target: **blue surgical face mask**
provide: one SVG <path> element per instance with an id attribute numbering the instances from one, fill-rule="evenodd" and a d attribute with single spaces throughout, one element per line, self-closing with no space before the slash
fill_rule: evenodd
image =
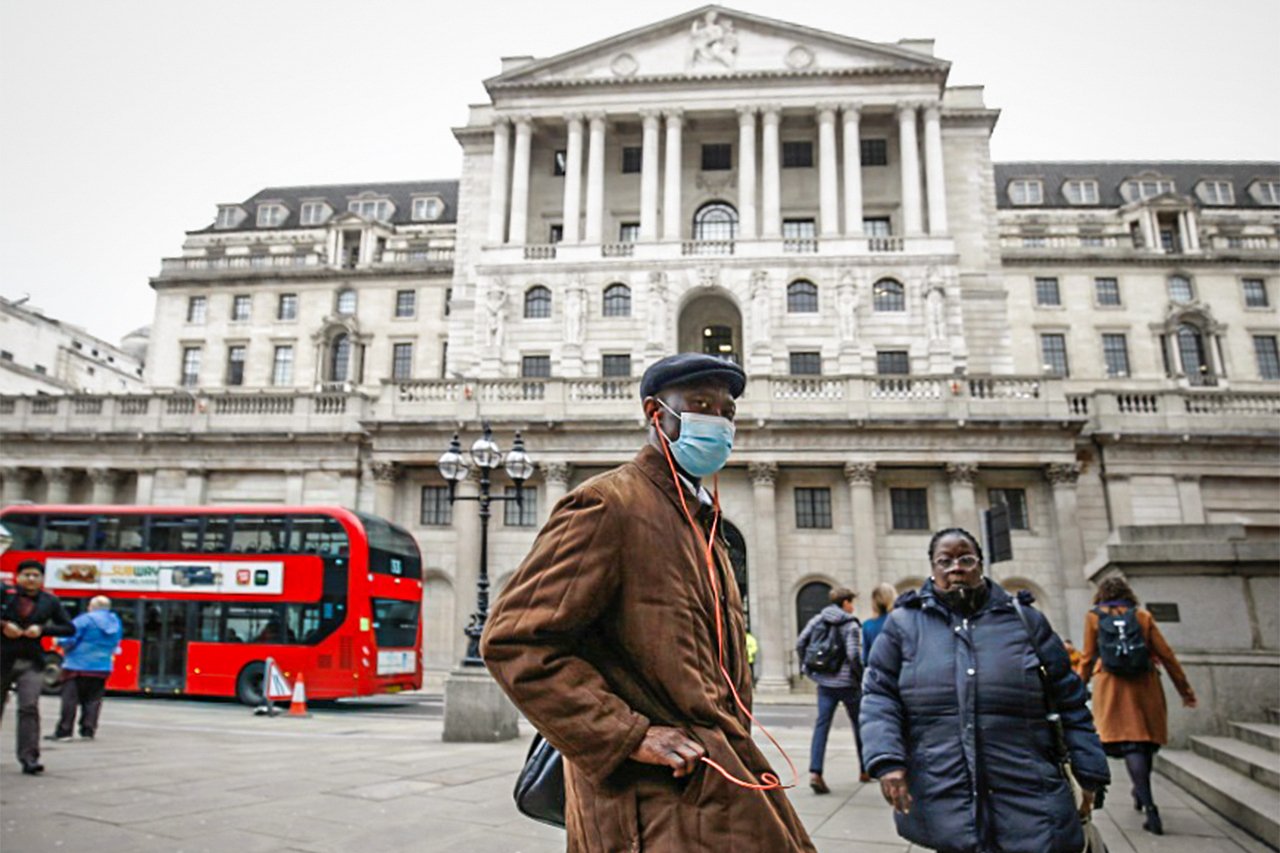
<path id="1" fill-rule="evenodd" d="M 677 413 L 659 399 L 658 403 L 681 420 L 680 437 L 675 441 L 670 441 L 663 432 L 662 437 L 667 442 L 678 465 L 690 475 L 700 478 L 714 474 L 725 465 L 732 451 L 735 432 L 735 424 L 726 418 L 689 412 Z"/>

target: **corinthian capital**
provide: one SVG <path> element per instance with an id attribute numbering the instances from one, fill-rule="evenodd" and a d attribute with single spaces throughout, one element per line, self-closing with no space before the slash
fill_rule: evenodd
<path id="1" fill-rule="evenodd" d="M 850 484 L 874 484 L 876 469 L 875 463 L 869 462 L 850 462 L 845 464 L 844 469 L 844 473 L 847 480 Z"/>
<path id="2" fill-rule="evenodd" d="M 563 462 L 547 462 L 540 465 L 544 475 L 544 479 L 549 483 L 555 483 L 564 486 L 568 485 L 572 477 L 573 467 L 571 463 Z"/>
<path id="3" fill-rule="evenodd" d="M 776 481 L 778 473 L 778 467 L 776 463 L 770 462 L 753 462 L 748 464 L 748 474 L 753 484 L 759 486 L 773 486 Z"/>
<path id="4" fill-rule="evenodd" d="M 1050 483 L 1055 486 L 1073 485 L 1077 482 L 1081 469 L 1080 463 L 1056 463 L 1046 466 L 1046 475 Z"/>
<path id="5" fill-rule="evenodd" d="M 401 465 L 391 461 L 376 460 L 369 463 L 369 470 L 372 477 L 376 482 L 389 483 L 393 483 L 397 481 L 401 474 Z"/>
<path id="6" fill-rule="evenodd" d="M 951 482 L 967 485 L 972 485 L 976 480 L 978 472 L 978 465 L 971 463 L 949 463 L 946 467 L 946 472 L 948 477 Z"/>

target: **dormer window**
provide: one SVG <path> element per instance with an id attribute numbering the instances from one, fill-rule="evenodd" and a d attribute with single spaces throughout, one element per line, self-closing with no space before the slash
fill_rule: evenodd
<path id="1" fill-rule="evenodd" d="M 324 224 L 332 215 L 332 208 L 325 202 L 319 201 L 305 202 L 301 205 L 300 216 L 300 224 L 304 226 L 312 226 Z"/>
<path id="2" fill-rule="evenodd" d="M 348 211 L 368 220 L 383 222 L 388 222 L 392 217 L 394 210 L 392 203 L 386 199 L 357 199 L 349 202 Z"/>
<path id="3" fill-rule="evenodd" d="M 1229 206 L 1234 204 L 1234 197 L 1233 186 L 1230 181 L 1206 180 L 1199 183 L 1196 190 L 1197 195 L 1204 204 Z"/>
<path id="4" fill-rule="evenodd" d="M 1175 192 L 1175 185 L 1172 180 L 1160 178 L 1127 179 L 1121 186 L 1121 192 L 1123 197 L 1130 202 L 1148 199 Z"/>
<path id="5" fill-rule="evenodd" d="M 247 216 L 246 211 L 238 205 L 223 205 L 219 207 L 216 222 L 216 227 L 220 229 L 229 229 L 237 227 Z"/>
<path id="6" fill-rule="evenodd" d="M 1250 193 L 1258 204 L 1273 206 L 1280 205 L 1280 180 L 1257 180 L 1252 183 L 1249 188 Z"/>
<path id="7" fill-rule="evenodd" d="M 439 219 L 444 211 L 444 203 L 438 196 L 413 198 L 412 219 L 416 221 L 433 221 Z"/>
<path id="8" fill-rule="evenodd" d="M 1011 203 L 1015 205 L 1036 205 L 1043 204 L 1043 183 L 1038 179 L 1018 179 L 1010 182 L 1008 186 L 1008 196 Z"/>
<path id="9" fill-rule="evenodd" d="M 1099 203 L 1098 181 L 1090 179 L 1076 179 L 1064 182 L 1062 189 L 1063 194 L 1069 203 L 1079 205 L 1094 205 Z"/>
<path id="10" fill-rule="evenodd" d="M 283 224 L 288 214 L 287 208 L 280 203 L 258 204 L 256 225 L 260 228 L 267 227 L 278 227 Z"/>

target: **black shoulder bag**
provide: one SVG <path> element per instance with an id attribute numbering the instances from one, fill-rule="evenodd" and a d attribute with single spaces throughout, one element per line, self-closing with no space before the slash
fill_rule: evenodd
<path id="1" fill-rule="evenodd" d="M 563 769 L 563 758 L 560 752 L 538 733 L 534 737 L 524 764 L 517 778 L 514 793 L 514 799 L 518 810 L 526 816 L 543 823 L 561 828 L 565 828 L 565 791 Z"/>

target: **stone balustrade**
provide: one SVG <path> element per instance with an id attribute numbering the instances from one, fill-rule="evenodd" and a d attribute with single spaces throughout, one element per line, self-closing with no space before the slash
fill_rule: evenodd
<path id="1" fill-rule="evenodd" d="M 492 245 L 484 247 L 480 260 L 485 265 L 518 265 L 527 262 L 590 263 L 594 264 L 615 259 L 678 262 L 682 259 L 725 256 L 748 259 L 774 259 L 783 261 L 797 254 L 816 255 L 820 257 L 865 257 L 885 254 L 931 256 L 954 253 L 954 245 L 950 238 L 932 237 L 875 236 L 871 237 L 799 238 L 713 240 L 645 241 L 623 243 L 531 245 Z"/>

